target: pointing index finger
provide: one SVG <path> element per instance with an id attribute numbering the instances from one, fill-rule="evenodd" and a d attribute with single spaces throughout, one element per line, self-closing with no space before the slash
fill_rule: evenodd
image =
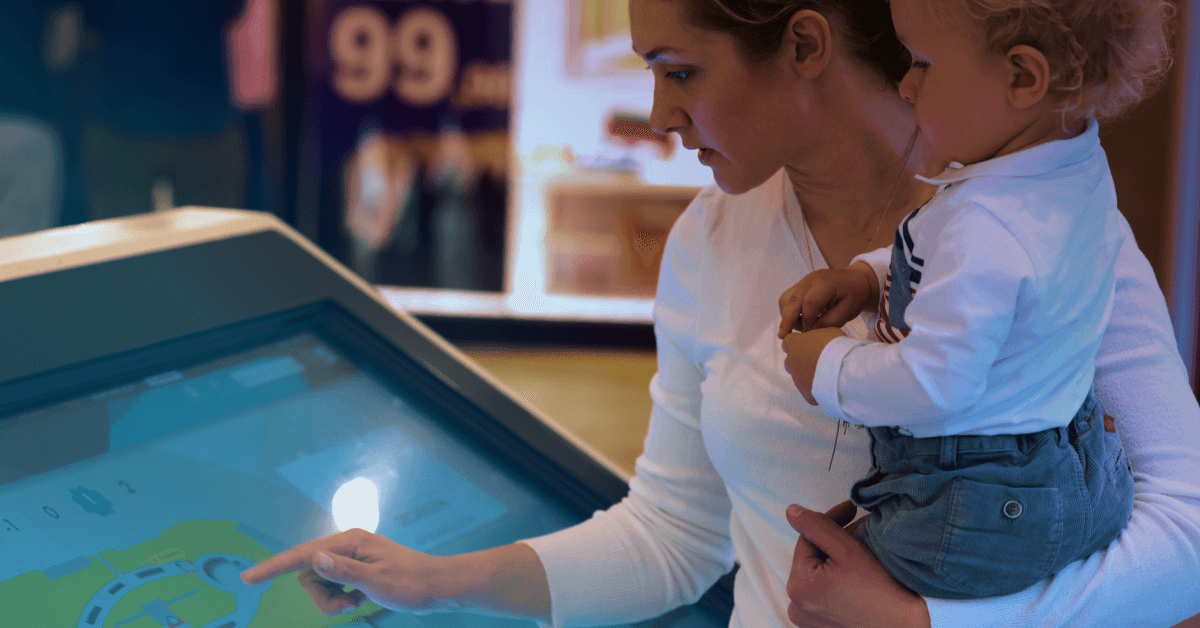
<path id="1" fill-rule="evenodd" d="M 344 532 L 311 541 L 295 546 L 259 563 L 241 574 L 243 582 L 253 585 L 258 584 L 274 577 L 311 567 L 316 553 L 322 551 L 348 556 L 354 555 L 358 545 L 357 541 L 348 536 Z"/>

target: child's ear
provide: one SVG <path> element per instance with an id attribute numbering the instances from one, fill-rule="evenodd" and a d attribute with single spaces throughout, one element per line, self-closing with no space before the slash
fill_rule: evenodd
<path id="1" fill-rule="evenodd" d="M 1006 54 L 1010 75 L 1010 80 L 1007 92 L 1009 102 L 1013 107 L 1023 110 L 1035 105 L 1043 99 L 1049 87 L 1050 72 L 1047 60 L 1039 50 L 1027 45 L 1018 45 L 1011 48 Z"/>

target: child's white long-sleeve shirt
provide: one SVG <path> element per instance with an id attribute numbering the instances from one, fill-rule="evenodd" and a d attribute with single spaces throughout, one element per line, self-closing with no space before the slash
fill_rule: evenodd
<path id="1" fill-rule="evenodd" d="M 946 187 L 899 225 L 895 247 L 856 257 L 871 264 L 881 282 L 881 300 L 896 319 L 900 309 L 885 296 L 899 288 L 886 281 L 893 254 L 902 254 L 901 264 L 911 269 L 911 301 L 902 315 L 908 331 L 897 343 L 876 343 L 848 338 L 834 339 L 821 354 L 813 384 L 813 396 L 831 417 L 869 426 L 892 425 L 916 437 L 968 434 L 1030 433 L 1066 425 L 1074 417 L 1093 383 L 1095 357 L 1111 313 L 1114 290 L 1114 267 L 1123 239 L 1114 185 L 1094 119 L 1082 134 L 957 169 L 924 180 Z"/>
<path id="2" fill-rule="evenodd" d="M 842 433 L 829 471 L 836 421 L 802 399 L 783 367 L 784 355 L 777 337 L 779 295 L 811 270 L 805 248 L 810 247 L 818 268 L 826 263 L 805 229 L 800 207 L 782 170 L 760 187 L 735 197 L 711 186 L 700 194 L 672 230 L 663 262 L 655 309 L 659 369 L 649 388 L 654 399 L 648 436 L 625 501 L 576 526 L 526 542 L 537 552 L 549 579 L 554 625 L 599 625 L 642 620 L 695 600 L 736 560 L 740 563 L 732 627 L 791 628 L 785 587 L 797 538 L 783 512 L 793 502 L 821 512 L 848 498 L 850 485 L 869 469 L 866 431 L 854 429 Z M 1116 266 L 1116 300 L 1096 361 L 1096 393 L 1114 417 L 1134 471 L 1137 495 L 1130 525 L 1113 545 L 1024 592 L 984 600 L 927 600 L 933 628 L 1038 627 L 1109 628 L 1114 626 L 1167 627 L 1200 612 L 1200 408 L 1188 385 L 1163 298 L 1152 270 L 1121 218 L 1126 239 Z M 858 319 L 845 328 L 853 337 L 866 338 L 866 327 Z"/>

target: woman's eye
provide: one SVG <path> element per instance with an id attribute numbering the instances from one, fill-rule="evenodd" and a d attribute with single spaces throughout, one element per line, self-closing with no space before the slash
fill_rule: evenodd
<path id="1" fill-rule="evenodd" d="M 670 80 L 686 83 L 690 79 L 692 72 L 691 70 L 682 70 L 678 71 L 664 71 L 663 76 Z M 652 70 L 651 66 L 646 66 L 645 69 Z"/>
<path id="2" fill-rule="evenodd" d="M 911 64 L 912 68 L 920 69 L 924 69 L 930 66 L 928 62 L 921 61 L 914 59 Z"/>

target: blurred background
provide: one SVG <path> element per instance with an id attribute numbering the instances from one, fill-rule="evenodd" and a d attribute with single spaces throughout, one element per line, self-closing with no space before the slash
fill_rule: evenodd
<path id="1" fill-rule="evenodd" d="M 607 399 L 640 422 L 650 415 L 645 385 L 653 371 L 652 303 L 662 247 L 673 222 L 711 175 L 675 137 L 663 137 L 648 127 L 653 78 L 630 49 L 627 0 L 5 0 L 0 12 L 0 237 L 190 204 L 271 211 L 368 280 L 397 308 L 409 310 L 503 376 L 520 392 L 564 421 L 588 411 L 612 414 L 609 402 L 580 403 L 580 395 L 595 393 L 598 380 L 616 384 Z M 1191 0 L 1180 0 L 1174 65 L 1166 86 L 1128 118 L 1102 131 L 1121 205 L 1168 298 L 1179 344 L 1196 386 L 1200 223 L 1200 18 Z M 606 418 L 579 417 L 578 427 L 604 439 Z M 638 436 L 613 457 L 629 468 L 641 445 Z M 591 362 L 574 361 L 583 346 L 593 353 Z"/>

